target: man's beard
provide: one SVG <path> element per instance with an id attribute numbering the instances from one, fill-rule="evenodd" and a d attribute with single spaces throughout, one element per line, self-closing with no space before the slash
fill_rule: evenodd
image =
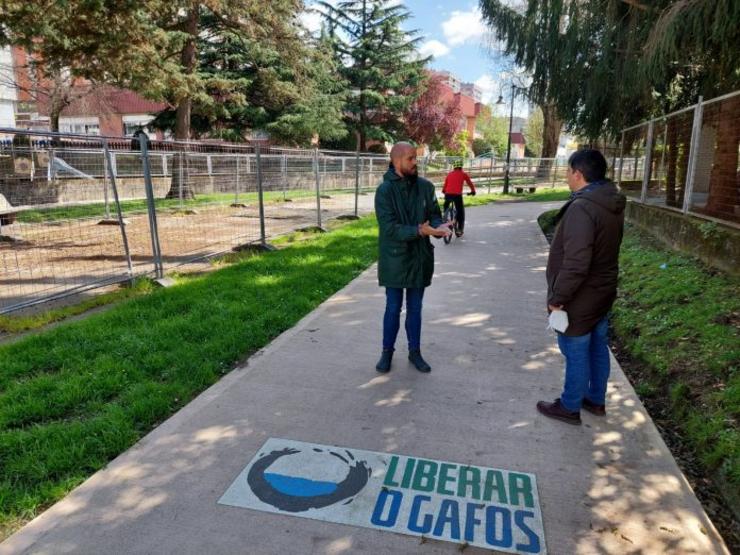
<path id="1" fill-rule="evenodd" d="M 418 177 L 418 169 L 419 168 L 415 167 L 414 168 L 410 170 L 404 171 L 404 175 L 407 177 Z"/>

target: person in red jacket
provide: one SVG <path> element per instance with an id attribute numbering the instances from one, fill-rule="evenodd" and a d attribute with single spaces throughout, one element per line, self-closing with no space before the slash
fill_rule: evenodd
<path id="1" fill-rule="evenodd" d="M 464 231 L 465 216 L 463 198 L 463 187 L 466 183 L 471 189 L 470 195 L 474 196 L 476 193 L 475 186 L 467 173 L 463 171 L 461 162 L 456 162 L 452 171 L 446 176 L 442 192 L 445 196 L 443 211 L 447 209 L 451 203 L 454 203 L 457 214 L 457 225 L 456 236 L 461 237 Z"/>

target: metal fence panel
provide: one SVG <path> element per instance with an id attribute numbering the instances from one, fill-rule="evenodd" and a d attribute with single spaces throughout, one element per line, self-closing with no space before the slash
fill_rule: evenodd
<path id="1" fill-rule="evenodd" d="M 319 226 L 334 218 L 362 216 L 373 211 L 373 194 L 388 168 L 388 156 L 380 155 L 220 143 L 135 140 L 4 130 L 0 134 L 10 138 L 0 144 L 0 312 L 7 312 L 39 302 L 141 275 L 162 276 L 165 271 L 247 244 L 266 243 L 271 238 L 300 228 Z M 526 159 L 510 162 L 511 186 L 552 186 L 565 181 L 564 160 Z M 465 161 L 465 169 L 479 187 L 501 187 L 506 171 L 505 161 L 481 158 Z M 440 187 L 455 161 L 448 158 L 420 158 L 418 171 Z"/>
<path id="2" fill-rule="evenodd" d="M 621 187 L 626 194 L 648 204 L 675 209 L 732 223 L 740 223 L 740 90 L 722 97 L 705 101 L 657 119 L 624 130 L 621 163 Z M 644 188 L 638 192 L 638 183 L 644 181 Z"/>
<path id="3" fill-rule="evenodd" d="M 648 125 L 647 123 L 624 132 L 624 139 L 620 180 L 620 188 L 625 195 L 632 198 L 640 199 L 642 194 L 642 189 L 643 179 L 645 175 L 645 166 L 648 132 Z"/>
<path id="4" fill-rule="evenodd" d="M 692 188 L 687 207 L 691 212 L 740 224 L 740 93 L 714 102 L 703 103 L 701 122 L 698 138 Z"/>
<path id="5" fill-rule="evenodd" d="M 13 143 L 0 148 L 0 314 L 36 303 L 40 299 L 49 299 L 131 278 L 130 262 L 114 188 L 102 138 L 97 140 L 97 150 L 55 148 L 51 136 L 30 132 L 16 132 L 13 137 Z"/>

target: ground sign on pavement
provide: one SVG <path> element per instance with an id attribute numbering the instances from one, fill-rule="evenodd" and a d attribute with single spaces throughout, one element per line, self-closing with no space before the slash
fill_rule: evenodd
<path id="1" fill-rule="evenodd" d="M 514 553 L 546 554 L 544 532 L 535 476 L 531 474 L 400 455 L 328 446 L 274 438 L 270 438 L 219 500 L 221 504 L 426 537 Z"/>

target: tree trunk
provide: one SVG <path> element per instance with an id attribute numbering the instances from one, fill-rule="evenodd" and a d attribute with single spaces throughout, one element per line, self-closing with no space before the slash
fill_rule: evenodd
<path id="1" fill-rule="evenodd" d="M 367 117 L 364 92 L 364 82 L 365 76 L 364 72 L 365 68 L 365 60 L 364 55 L 360 62 L 361 69 L 360 78 L 362 81 L 360 87 L 360 127 L 359 131 L 360 135 L 360 151 L 365 152 L 367 145 L 367 127 Z M 367 9 L 366 0 L 363 0 L 362 7 L 362 24 L 361 39 L 363 46 L 367 31 Z"/>
<path id="2" fill-rule="evenodd" d="M 553 103 L 544 103 L 540 105 L 543 115 L 542 159 L 550 159 L 556 157 L 563 123 L 558 115 L 556 107 Z M 537 178 L 544 179 L 548 177 L 550 169 L 552 165 L 552 160 L 541 160 L 537 170 Z"/>
<path id="3" fill-rule="evenodd" d="M 367 123 L 366 112 L 364 101 L 361 96 L 360 115 L 360 125 L 359 129 L 360 145 L 360 151 L 362 152 L 366 151 L 367 144 L 366 127 Z"/>
<path id="4" fill-rule="evenodd" d="M 195 3 L 189 10 L 185 24 L 185 29 L 189 37 L 185 44 L 181 54 L 181 63 L 185 70 L 185 74 L 189 75 L 194 72 L 196 64 L 196 43 L 198 31 L 199 15 L 199 4 Z M 170 189 L 165 198 L 182 198 L 188 200 L 195 198 L 190 181 L 185 160 L 187 154 L 174 157 L 173 170 Z M 190 125 L 192 105 L 192 100 L 190 93 L 184 98 L 180 99 L 176 111 L 175 140 L 186 141 L 190 138 Z M 178 146 L 185 151 L 185 146 Z"/>
<path id="5" fill-rule="evenodd" d="M 673 117 L 667 120 L 667 138 L 666 145 L 668 158 L 666 176 L 666 204 L 670 206 L 675 206 L 676 202 L 676 183 L 677 173 L 678 151 L 678 139 L 677 122 Z"/>
<path id="6" fill-rule="evenodd" d="M 50 109 L 50 131 L 55 132 L 59 132 L 59 125 L 60 115 L 62 110 L 61 106 L 59 106 L 53 103 Z"/>

